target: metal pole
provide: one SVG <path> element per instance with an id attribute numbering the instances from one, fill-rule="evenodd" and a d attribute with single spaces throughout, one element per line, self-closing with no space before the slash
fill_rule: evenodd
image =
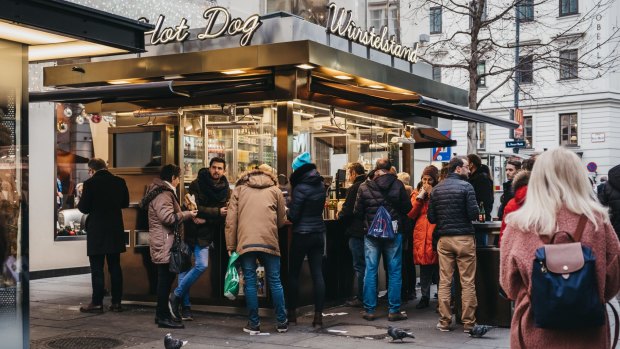
<path id="1" fill-rule="evenodd" d="M 520 76 L 518 72 L 519 68 L 520 35 L 520 6 L 523 0 L 516 2 L 515 7 L 516 20 L 515 41 L 515 68 L 514 91 L 514 109 L 510 116 L 512 121 L 514 120 L 516 111 L 519 106 L 519 82 Z M 512 128 L 510 131 L 510 138 L 514 140 L 514 131 Z"/>

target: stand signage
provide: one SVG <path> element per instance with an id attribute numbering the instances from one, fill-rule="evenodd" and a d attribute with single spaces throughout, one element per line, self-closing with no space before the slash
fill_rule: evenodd
<path id="1" fill-rule="evenodd" d="M 393 56 L 410 62 L 411 63 L 416 63 L 418 59 L 418 49 L 419 43 L 416 42 L 412 47 L 407 47 L 403 45 L 395 39 L 395 35 L 388 36 L 388 27 L 384 26 L 376 33 L 375 28 L 371 27 L 367 30 L 360 28 L 352 19 L 352 11 L 339 8 L 335 3 L 331 3 L 327 6 L 329 10 L 327 28 L 327 32 L 344 38 L 351 41 L 356 42 L 364 46 L 372 48 Z"/>
<path id="2" fill-rule="evenodd" d="M 204 12 L 203 16 L 206 20 L 205 31 L 197 35 L 198 40 L 212 39 L 227 35 L 233 36 L 237 35 L 241 35 L 239 46 L 246 46 L 250 44 L 253 36 L 262 23 L 258 14 L 251 15 L 247 19 L 233 18 L 230 13 L 226 8 L 216 6 L 208 9 Z M 144 33 L 151 35 L 150 43 L 153 45 L 166 44 L 174 41 L 178 42 L 182 42 L 188 39 L 190 35 L 189 26 L 186 18 L 182 18 L 179 24 L 173 27 L 164 27 L 165 15 L 160 15 L 157 19 L 154 30 Z M 223 22 L 222 26 L 215 30 L 215 23 Z"/>

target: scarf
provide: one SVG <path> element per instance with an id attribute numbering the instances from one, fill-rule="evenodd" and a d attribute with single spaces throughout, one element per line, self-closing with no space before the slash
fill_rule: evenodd
<path id="1" fill-rule="evenodd" d="M 226 200 L 228 196 L 229 184 L 226 177 L 222 176 L 219 182 L 216 184 L 213 180 L 208 170 L 206 169 L 201 169 L 198 174 L 198 182 L 201 193 L 207 197 L 207 200 L 213 200 L 217 202 L 222 202 Z"/>

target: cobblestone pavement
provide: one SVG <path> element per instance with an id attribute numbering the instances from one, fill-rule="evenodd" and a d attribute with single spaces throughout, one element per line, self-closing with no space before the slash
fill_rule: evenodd
<path id="1" fill-rule="evenodd" d="M 311 326 L 311 312 L 298 319 L 298 325 L 290 326 L 288 334 L 276 334 L 274 318 L 270 316 L 263 317 L 261 327 L 268 335 L 250 336 L 241 331 L 246 322 L 245 316 L 203 312 L 196 306 L 194 313 L 195 321 L 185 321 L 186 328 L 181 330 L 160 329 L 154 323 L 154 306 L 139 304 L 127 304 L 123 313 L 106 312 L 101 315 L 79 313 L 79 306 L 90 301 L 90 274 L 36 280 L 31 282 L 31 347 L 36 348 L 91 348 L 163 348 L 163 336 L 170 331 L 174 336 L 190 341 L 184 348 L 219 348 L 234 347 L 273 348 L 383 348 L 387 345 L 413 346 L 417 348 L 509 348 L 509 329 L 495 328 L 483 338 L 474 339 L 463 333 L 462 326 L 456 326 L 453 332 L 441 332 L 435 329 L 438 317 L 435 311 L 436 302 L 431 301 L 431 307 L 421 310 L 415 310 L 415 299 L 402 308 L 409 315 L 409 320 L 393 323 L 388 322 L 385 304 L 379 304 L 377 321 L 369 322 L 362 319 L 358 308 L 340 306 L 325 309 L 324 329 L 315 330 Z M 391 343 L 386 337 L 386 331 L 388 324 L 409 330 L 417 338 Z M 103 303 L 109 303 L 107 296 Z"/>

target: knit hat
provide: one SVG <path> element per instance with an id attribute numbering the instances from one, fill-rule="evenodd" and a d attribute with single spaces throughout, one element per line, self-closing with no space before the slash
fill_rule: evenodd
<path id="1" fill-rule="evenodd" d="M 422 177 L 426 175 L 430 176 L 433 179 L 434 183 L 437 183 L 439 172 L 439 171 L 436 166 L 430 165 L 426 167 L 425 167 L 422 173 Z"/>
<path id="2" fill-rule="evenodd" d="M 293 160 L 292 167 L 293 171 L 297 170 L 299 168 L 304 165 L 312 163 L 311 162 L 311 157 L 309 153 L 308 152 L 304 152 L 298 156 Z"/>

